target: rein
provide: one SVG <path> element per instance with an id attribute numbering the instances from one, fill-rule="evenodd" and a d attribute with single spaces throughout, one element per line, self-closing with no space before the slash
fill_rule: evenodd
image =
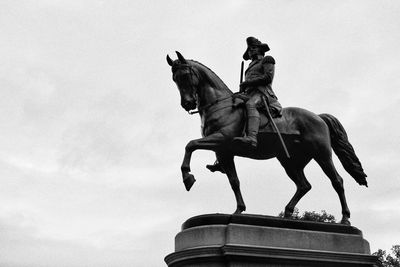
<path id="1" fill-rule="evenodd" d="M 217 104 L 218 104 L 218 103 L 230 98 L 233 98 L 234 95 L 231 95 L 226 97 L 218 99 L 217 99 L 214 101 L 208 104 L 201 107 L 198 107 L 197 110 L 193 111 L 188 111 L 189 114 L 192 115 L 196 114 L 208 109 L 213 106 Z"/>

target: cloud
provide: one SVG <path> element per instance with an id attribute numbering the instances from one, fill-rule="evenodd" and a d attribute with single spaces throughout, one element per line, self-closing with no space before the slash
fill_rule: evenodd
<path id="1" fill-rule="evenodd" d="M 238 91 L 239 68 L 247 37 L 253 35 L 268 43 L 277 62 L 274 89 L 284 106 L 301 106 L 317 113 L 328 112 L 338 117 L 343 124 L 368 175 L 370 187 L 364 190 L 354 183 L 335 158 L 335 162 L 344 179 L 349 204 L 352 210 L 352 222 L 364 232 L 370 242 L 387 250 L 397 228 L 393 223 L 399 215 L 395 208 L 398 203 L 398 130 L 400 95 L 397 89 L 400 85 L 398 55 L 400 35 L 398 15 L 400 6 L 393 0 L 377 4 L 373 1 L 358 3 L 340 1 L 333 4 L 313 0 L 307 4 L 294 1 L 270 3 L 253 2 L 252 12 L 242 12 L 250 7 L 243 1 L 201 2 L 189 4 L 183 1 L 173 1 L 166 4 L 156 1 L 115 2 L 87 1 L 72 3 L 66 1 L 12 2 L 0 3 L 0 25 L 4 41 L 0 53 L 2 60 L 0 67 L 0 183 L 0 244 L 3 249 L 0 265 L 11 266 L 141 266 L 145 260 L 150 260 L 149 266 L 164 265 L 162 258 L 173 249 L 173 237 L 184 220 L 199 213 L 232 212 L 235 208 L 235 199 L 226 176 L 209 172 L 204 165 L 214 162 L 214 152 L 197 150 L 192 156 L 192 171 L 197 181 L 190 193 L 183 188 L 180 166 L 186 142 L 200 137 L 200 121 L 198 116 L 190 116 L 179 106 L 179 94 L 171 78 L 171 71 L 164 58 L 178 49 L 187 57 L 200 61 L 216 72 L 233 91 Z M 295 187 L 276 160 L 256 161 L 237 158 L 237 167 L 249 213 L 277 215 L 295 192 Z M 340 218 L 340 203 L 330 183 L 315 162 L 306 167 L 306 174 L 314 188 L 298 203 L 301 210 L 325 210 Z"/>
<path id="2" fill-rule="evenodd" d="M 0 241 L 2 248 L 0 255 L 0 265 L 9 267 L 18 266 L 39 266 L 37 267 L 54 265 L 61 266 L 130 266 L 135 262 L 141 264 L 135 260 L 137 256 L 134 249 L 129 249 L 121 250 L 108 245 L 100 248 L 89 244 L 83 243 L 78 240 L 66 240 L 41 237 L 34 229 L 21 225 L 21 220 L 5 220 L 3 217 L 0 223 Z M 23 257 L 20 256 L 23 251 Z M 133 240 L 129 244 L 133 244 Z M 117 239 L 117 236 L 112 237 Z"/>

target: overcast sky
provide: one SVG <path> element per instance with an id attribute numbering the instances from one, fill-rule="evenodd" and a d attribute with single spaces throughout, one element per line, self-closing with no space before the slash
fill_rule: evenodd
<path id="1" fill-rule="evenodd" d="M 21 1 L 1 0 L 0 8 L 0 265 L 5 267 L 84 266 L 164 266 L 163 258 L 173 251 L 174 237 L 183 222 L 192 216 L 207 213 L 232 213 L 235 209 L 234 195 L 225 176 L 208 172 L 204 166 L 214 161 L 213 152 L 197 151 L 192 158 L 192 171 L 198 180 L 190 192 L 185 192 L 180 173 L 180 166 L 186 142 L 200 137 L 200 121 L 198 116 L 190 116 L 180 106 L 179 93 L 171 78 L 171 71 L 165 60 L 167 52 L 173 59 L 175 50 L 210 67 L 234 91 L 238 90 L 240 64 L 248 36 L 254 36 L 270 45 L 270 53 L 276 60 L 276 73 L 273 87 L 282 105 L 303 107 L 317 113 L 330 113 L 338 117 L 344 126 L 368 176 L 369 188 L 361 187 L 346 173 L 335 157 L 335 164 L 344 179 L 352 224 L 361 230 L 375 252 L 379 248 L 387 249 L 400 242 L 399 124 L 400 118 L 400 2 L 396 0 L 304 1 L 69 1 L 63 0 Z M 259 161 L 238 158 L 236 164 L 248 213 L 278 215 L 295 192 L 295 187 L 276 160 Z M 313 161 L 306 168 L 306 174 L 313 188 L 299 203 L 300 212 L 307 210 L 326 211 L 341 219 L 339 200 L 328 179 Z"/>

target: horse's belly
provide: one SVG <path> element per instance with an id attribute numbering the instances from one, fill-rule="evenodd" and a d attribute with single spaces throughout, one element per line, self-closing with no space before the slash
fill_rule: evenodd
<path id="1" fill-rule="evenodd" d="M 255 159 L 268 159 L 276 157 L 285 156 L 285 153 L 281 142 L 279 138 L 276 133 L 263 132 L 258 134 L 258 145 L 256 149 L 252 150 L 243 150 L 232 147 L 233 153 L 237 156 L 250 158 Z M 290 134 L 282 134 L 282 137 L 288 150 L 290 154 L 296 153 L 301 143 L 298 135 Z"/>

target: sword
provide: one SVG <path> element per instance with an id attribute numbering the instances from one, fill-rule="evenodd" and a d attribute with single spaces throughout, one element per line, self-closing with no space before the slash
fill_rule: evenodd
<path id="1" fill-rule="evenodd" d="M 235 92 L 233 95 L 233 98 L 239 98 L 243 100 L 244 100 L 243 97 L 243 92 L 241 88 L 239 86 L 239 92 Z M 242 61 L 241 64 L 240 79 L 240 83 L 239 85 L 243 83 L 243 79 L 244 67 L 244 61 Z M 234 104 L 235 108 L 238 104 Z"/>
<path id="2" fill-rule="evenodd" d="M 268 118 L 273 126 L 273 127 L 277 134 L 281 144 L 285 153 L 287 158 L 290 159 L 290 155 L 285 144 L 283 139 L 280 133 L 278 128 L 275 123 L 270 113 L 269 108 L 269 107 L 265 98 L 265 96 L 262 96 L 263 101 L 266 108 L 266 111 Z"/>
<path id="3" fill-rule="evenodd" d="M 244 61 L 242 61 L 241 64 L 240 80 L 240 84 L 238 85 L 242 84 L 243 80 L 244 65 Z M 241 90 L 241 88 L 239 88 L 239 92 L 242 93 Z"/>
<path id="4" fill-rule="evenodd" d="M 241 64 L 240 80 L 240 85 L 243 81 L 243 77 L 244 65 L 244 61 L 242 61 Z"/>

